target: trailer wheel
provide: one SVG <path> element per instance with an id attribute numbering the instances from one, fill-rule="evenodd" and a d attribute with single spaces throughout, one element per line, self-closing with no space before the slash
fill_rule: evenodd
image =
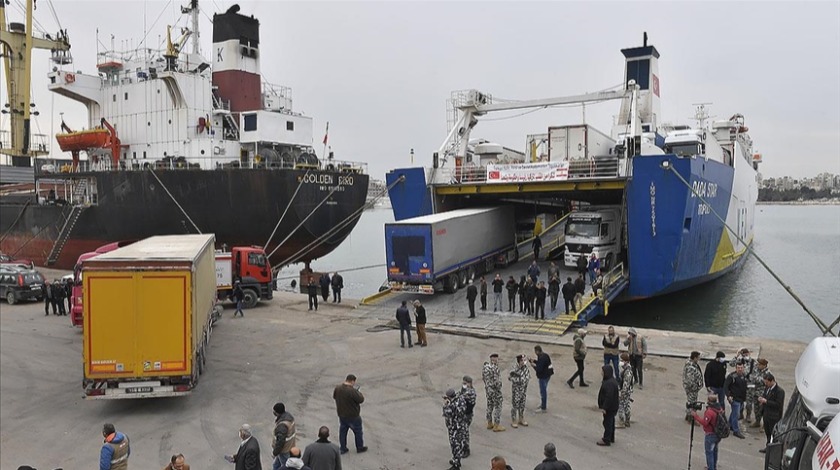
<path id="1" fill-rule="evenodd" d="M 16 299 L 14 293 L 15 292 L 9 291 L 6 296 L 6 299 L 9 305 L 13 305 L 16 303 Z"/>
<path id="2" fill-rule="evenodd" d="M 458 289 L 458 279 L 456 274 L 450 274 L 446 279 L 444 284 L 444 288 L 445 292 L 451 294 L 455 293 Z"/>
<path id="3" fill-rule="evenodd" d="M 461 270 L 458 274 L 458 288 L 462 288 L 466 287 L 468 280 L 468 274 L 467 270 Z"/>
<path id="4" fill-rule="evenodd" d="M 197 352 L 196 355 L 196 365 L 198 373 L 199 376 L 203 374 L 204 370 L 204 362 L 202 358 L 203 356 L 202 352 L 203 350 L 203 346 L 202 349 Z"/>
<path id="5" fill-rule="evenodd" d="M 256 306 L 259 299 L 258 295 L 256 291 L 250 288 L 245 288 L 247 289 L 243 289 L 244 297 L 243 304 L 246 309 L 254 308 Z"/>
<path id="6" fill-rule="evenodd" d="M 470 266 L 467 271 L 467 279 L 470 280 L 474 280 L 477 274 L 476 270 L 474 266 Z"/>

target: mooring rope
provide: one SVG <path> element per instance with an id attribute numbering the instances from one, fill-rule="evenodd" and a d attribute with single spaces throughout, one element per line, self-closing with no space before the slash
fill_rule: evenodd
<path id="1" fill-rule="evenodd" d="M 276 233 L 280 225 L 296 197 L 302 185 L 310 171 L 308 168 L 300 180 L 298 185 L 295 191 L 289 201 L 285 209 L 265 244 L 264 245 L 263 250 L 268 250 L 268 245 L 271 241 Z"/>
<path id="2" fill-rule="evenodd" d="M 831 330 L 840 320 L 840 316 L 831 326 L 827 326 L 822 320 L 811 311 L 799 297 L 767 264 L 746 241 L 741 238 L 726 222 L 717 212 L 712 205 L 705 200 L 692 185 L 687 182 L 676 170 L 670 161 L 665 160 L 662 165 L 663 169 L 669 170 L 674 173 L 683 184 L 702 202 L 708 206 L 711 212 L 745 247 L 748 247 L 748 252 L 755 258 L 803 309 L 819 327 L 823 335 L 830 334 L 834 336 L 838 335 Z"/>
<path id="3" fill-rule="evenodd" d="M 154 177 L 183 214 L 189 221 L 193 226 L 198 233 L 198 234 L 202 234 L 201 230 L 197 226 L 183 208 L 174 197 L 168 189 L 162 182 L 158 176 L 155 173 L 150 166 L 148 170 Z"/>

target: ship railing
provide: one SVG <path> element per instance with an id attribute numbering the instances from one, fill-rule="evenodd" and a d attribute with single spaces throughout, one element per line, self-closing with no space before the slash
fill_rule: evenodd
<path id="1" fill-rule="evenodd" d="M 69 161 L 36 167 L 35 172 L 36 178 L 44 182 L 54 181 L 59 182 L 74 178 L 76 173 L 91 173 L 116 170 L 124 171 L 168 170 L 255 169 L 279 169 L 315 170 L 354 174 L 368 174 L 368 163 L 340 160 L 331 160 L 319 161 L 318 164 L 298 163 L 285 160 L 269 161 L 258 159 L 251 159 L 243 161 L 233 159 L 205 158 L 192 158 L 188 160 L 183 157 L 171 157 L 155 161 L 133 159 L 120 161 L 116 168 L 109 159 L 101 159 L 97 161 L 83 160 L 79 162 L 78 166 L 74 169 Z"/>
<path id="2" fill-rule="evenodd" d="M 518 170 L 521 174 L 521 180 L 509 180 L 505 182 L 539 182 L 569 180 L 597 180 L 618 178 L 623 176 L 620 159 L 613 156 L 573 160 L 568 162 L 568 171 L 565 176 L 557 172 L 552 173 L 546 170 L 537 170 L 537 167 L 546 168 L 543 162 L 534 163 L 535 170 L 532 174 L 528 174 L 528 164 L 518 164 Z M 440 168 L 436 170 L 433 184 L 442 185 L 481 184 L 487 184 L 489 168 L 482 166 L 469 164 L 457 167 Z"/>
<path id="3" fill-rule="evenodd" d="M 30 154 L 43 155 L 49 153 L 49 146 L 50 138 L 44 134 L 30 134 Z M 0 153 L 4 153 L 5 150 L 9 150 L 12 146 L 11 141 L 11 132 L 7 130 L 0 130 Z"/>

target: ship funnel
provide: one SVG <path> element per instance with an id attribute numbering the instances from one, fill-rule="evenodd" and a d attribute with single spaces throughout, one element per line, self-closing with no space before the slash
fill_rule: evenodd
<path id="1" fill-rule="evenodd" d="M 656 48 L 647 44 L 647 32 L 643 36 L 643 46 L 620 50 L 625 58 L 625 87 L 629 87 L 630 80 L 634 81 L 639 88 L 639 93 L 637 110 L 642 126 L 643 132 L 656 132 L 659 126 L 660 112 L 660 87 L 658 67 L 658 60 L 660 55 Z M 631 121 L 630 113 L 631 107 L 625 100 L 622 104 L 617 126 L 625 125 Z"/>
<path id="2" fill-rule="evenodd" d="M 238 14 L 239 6 L 235 5 L 222 14 L 215 14 L 213 21 L 213 67 L 212 80 L 220 98 L 230 103 L 230 111 L 236 113 L 262 109 L 261 80 L 259 58 L 259 21 L 252 17 L 248 17 Z"/>

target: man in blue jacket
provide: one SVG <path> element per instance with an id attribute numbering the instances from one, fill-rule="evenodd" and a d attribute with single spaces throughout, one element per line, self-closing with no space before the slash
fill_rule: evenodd
<path id="1" fill-rule="evenodd" d="M 99 470 L 127 470 L 127 463 L 130 453 L 129 438 L 122 433 L 115 430 L 115 426 L 110 423 L 106 423 L 103 427 L 103 431 L 104 443 L 101 449 Z"/>

